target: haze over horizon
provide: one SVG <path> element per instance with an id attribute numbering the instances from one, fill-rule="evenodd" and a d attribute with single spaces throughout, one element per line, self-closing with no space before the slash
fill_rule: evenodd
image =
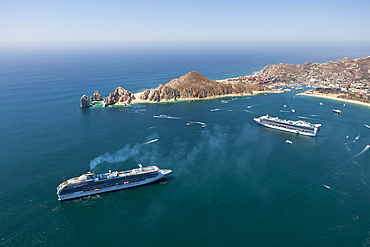
<path id="1" fill-rule="evenodd" d="M 196 44 L 206 47 L 210 43 L 214 45 L 227 43 L 232 45 L 247 42 L 257 43 L 261 41 L 270 43 L 287 41 L 296 42 L 370 42 L 370 34 L 367 30 L 370 25 L 370 17 L 368 13 L 370 6 L 370 1 L 320 1 L 316 0 L 306 1 L 294 1 L 290 0 L 278 1 L 267 0 L 259 1 L 197 1 L 177 2 L 165 0 L 153 1 L 142 0 L 134 1 L 111 1 L 107 2 L 95 1 L 29 1 L 19 0 L 17 1 L 5 1 L 0 4 L 0 18 L 2 25 L 0 35 L 0 49 L 55 48 L 82 48 L 86 49 L 124 47 L 148 47 L 189 46 Z"/>

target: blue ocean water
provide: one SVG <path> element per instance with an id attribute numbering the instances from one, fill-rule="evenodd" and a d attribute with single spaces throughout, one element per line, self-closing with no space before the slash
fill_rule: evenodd
<path id="1" fill-rule="evenodd" d="M 0 52 L 0 95 L 2 100 L 0 134 L 0 246 L 85 246 L 89 245 L 184 246 L 369 246 L 370 219 L 369 208 L 370 179 L 369 152 L 365 146 L 370 143 L 370 108 L 332 100 L 298 96 L 294 92 L 176 103 L 140 104 L 123 107 L 79 109 L 79 99 L 84 94 L 91 95 L 96 89 L 105 97 L 119 85 L 132 92 L 155 87 L 194 70 L 214 80 L 253 74 L 268 64 L 285 63 L 323 62 L 348 57 L 364 57 L 370 55 L 370 46 L 326 45 L 319 46 L 263 46 L 234 49 L 182 50 L 84 51 L 15 51 Z M 57 200 L 56 187 L 62 182 L 94 168 L 96 173 L 135 168 L 138 163 L 173 169 L 167 181 L 141 187 L 63 202 Z M 301 119 L 323 125 L 316 138 L 302 136 L 270 129 L 255 124 L 252 118 L 266 114 L 294 120 Z M 342 109 L 343 115 L 335 115 L 331 109 Z"/>

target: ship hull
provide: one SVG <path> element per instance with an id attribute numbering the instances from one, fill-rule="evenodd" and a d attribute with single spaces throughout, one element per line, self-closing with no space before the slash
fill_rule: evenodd
<path id="1" fill-rule="evenodd" d="M 82 191 L 80 191 L 72 193 L 60 195 L 58 193 L 58 200 L 63 201 L 77 198 L 89 196 L 119 190 L 135 187 L 147 184 L 152 183 L 161 179 L 165 178 L 168 173 L 171 173 L 165 170 L 161 170 L 164 172 L 159 172 L 157 177 L 150 178 L 140 181 L 136 181 L 124 184 L 119 184 L 117 183 L 108 187 L 99 188 L 90 190 Z"/>

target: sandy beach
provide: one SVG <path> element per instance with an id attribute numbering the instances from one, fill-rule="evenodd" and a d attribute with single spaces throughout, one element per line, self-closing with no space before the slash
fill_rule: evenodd
<path id="1" fill-rule="evenodd" d="M 315 93 L 311 94 L 305 93 L 300 93 L 296 95 L 299 96 L 301 95 L 306 96 L 315 97 L 331 99 L 339 101 L 351 103 L 355 104 L 362 105 L 370 107 L 370 103 L 367 103 L 359 101 L 352 100 L 340 98 L 337 97 L 341 94 L 327 94 Z"/>

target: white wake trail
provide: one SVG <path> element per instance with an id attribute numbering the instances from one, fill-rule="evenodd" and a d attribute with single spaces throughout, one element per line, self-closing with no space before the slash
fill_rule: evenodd
<path id="1" fill-rule="evenodd" d="M 366 145 L 364 149 L 360 152 L 351 158 L 340 165 L 339 167 L 347 163 L 357 157 L 365 153 L 370 148 L 370 144 Z"/>
<path id="2" fill-rule="evenodd" d="M 142 145 L 144 145 L 152 143 L 158 141 L 158 139 L 155 139 L 141 144 Z"/>
<path id="3" fill-rule="evenodd" d="M 367 151 L 368 151 L 369 147 L 370 149 L 370 144 L 368 144 L 362 151 L 353 157 L 354 158 L 360 155 L 361 155 Z"/>

